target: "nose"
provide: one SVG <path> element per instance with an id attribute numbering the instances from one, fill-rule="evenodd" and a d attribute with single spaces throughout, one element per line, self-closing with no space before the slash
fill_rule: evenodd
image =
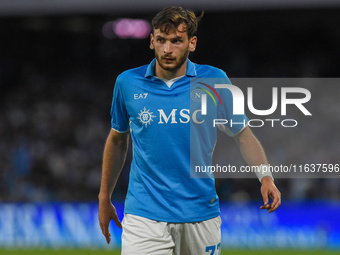
<path id="1" fill-rule="evenodd" d="M 172 51 L 171 42 L 166 42 L 164 45 L 164 50 L 163 48 L 164 52 L 164 53 L 168 54 L 172 53 Z"/>

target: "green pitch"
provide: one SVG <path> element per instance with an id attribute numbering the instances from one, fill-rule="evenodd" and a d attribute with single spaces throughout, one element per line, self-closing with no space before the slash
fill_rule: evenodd
<path id="1" fill-rule="evenodd" d="M 120 251 L 114 250 L 0 250 L 0 255 L 60 255 L 109 255 L 107 254 L 114 255 L 120 255 Z M 301 250 L 252 250 L 254 251 L 248 250 L 232 250 L 228 251 L 222 251 L 221 255 L 258 255 L 256 254 L 263 255 L 271 255 L 275 252 L 275 255 L 288 255 L 286 254 L 293 255 L 332 255 L 339 254 L 339 251 L 333 251 L 313 250 L 309 251 Z"/>

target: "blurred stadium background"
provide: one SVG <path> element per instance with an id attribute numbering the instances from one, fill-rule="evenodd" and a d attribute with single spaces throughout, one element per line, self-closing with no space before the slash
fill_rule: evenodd
<path id="1" fill-rule="evenodd" d="M 113 252 L 119 249 L 120 231 L 112 225 L 113 243 L 107 246 L 97 223 L 97 196 L 100 183 L 102 153 L 105 140 L 110 128 L 110 109 L 113 85 L 118 74 L 127 69 L 149 63 L 154 53 L 148 49 L 150 27 L 149 23 L 156 12 L 166 5 L 163 1 L 146 0 L 142 1 L 133 0 L 127 1 L 92 0 L 62 1 L 2 0 L 0 4 L 0 237 L 0 254 L 14 254 L 16 249 L 50 249 L 46 254 L 58 249 L 78 249 L 82 252 L 103 249 Z M 210 1 L 188 1 L 170 1 L 169 3 L 207 12 L 200 25 L 198 34 L 199 40 L 197 51 L 189 57 L 195 62 L 221 67 L 231 77 L 268 77 L 272 78 L 293 77 L 339 77 L 340 3 L 334 0 L 314 1 L 301 0 L 289 1 L 250 0 Z M 267 249 L 273 251 L 298 250 L 294 254 L 305 254 L 305 250 L 312 250 L 308 254 L 322 254 L 328 252 L 340 253 L 340 179 L 289 178 L 275 180 L 282 193 L 282 207 L 271 215 L 259 210 L 261 203 L 259 184 L 255 179 L 217 179 L 216 184 L 221 201 L 223 254 L 230 250 L 235 254 L 246 254 L 244 250 L 259 254 Z M 321 118 L 313 118 L 308 127 L 295 131 L 278 129 L 254 131 L 265 147 L 269 161 L 284 164 L 316 163 L 340 164 L 340 144 L 338 131 L 340 127 L 339 102 L 340 86 L 313 86 L 313 114 Z M 128 163 L 112 196 L 121 218 L 128 179 Z M 225 159 L 240 164 L 240 156 L 236 146 L 228 147 Z M 232 142 L 229 138 L 221 138 L 227 143 Z M 63 254 L 75 252 L 62 250 Z"/>

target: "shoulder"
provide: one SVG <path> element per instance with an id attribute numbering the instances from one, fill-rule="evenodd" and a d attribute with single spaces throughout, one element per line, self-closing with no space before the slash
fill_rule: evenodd
<path id="1" fill-rule="evenodd" d="M 195 64 L 195 66 L 197 73 L 198 77 L 211 78 L 227 78 L 226 72 L 221 69 L 210 65 Z"/>
<path id="2" fill-rule="evenodd" d="M 139 67 L 138 67 L 127 70 L 118 75 L 116 80 L 116 84 L 123 84 L 127 82 L 131 83 L 131 82 L 133 79 L 144 78 L 148 65 L 144 65 Z"/>

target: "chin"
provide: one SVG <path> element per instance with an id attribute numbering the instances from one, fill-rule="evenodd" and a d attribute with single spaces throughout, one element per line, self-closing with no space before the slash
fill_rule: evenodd
<path id="1" fill-rule="evenodd" d="M 178 69 L 178 66 L 176 65 L 167 66 L 165 65 L 161 65 L 161 66 L 164 70 L 171 71 Z"/>

